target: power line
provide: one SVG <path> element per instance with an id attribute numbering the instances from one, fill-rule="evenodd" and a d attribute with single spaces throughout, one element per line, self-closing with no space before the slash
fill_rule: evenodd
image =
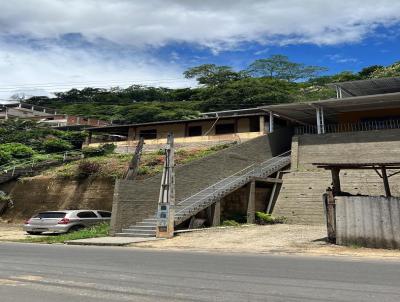
<path id="1" fill-rule="evenodd" d="M 134 80 L 118 81 L 93 81 L 75 82 L 53 83 L 48 83 L 26 84 L 13 85 L 2 87 L 0 87 L 0 91 L 6 92 L 21 89 L 46 89 L 69 88 L 82 87 L 95 86 L 99 86 L 95 88 L 111 87 L 131 85 L 135 85 L 135 81 L 139 85 L 143 84 L 152 85 L 156 84 L 169 83 L 182 83 L 190 81 L 185 79 L 179 78 L 168 78 L 164 79 L 150 80 L 151 79 L 144 80 L 138 79 Z"/>

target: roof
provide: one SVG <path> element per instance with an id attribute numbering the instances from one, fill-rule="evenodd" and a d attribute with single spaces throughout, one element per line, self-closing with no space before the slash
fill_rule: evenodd
<path id="1" fill-rule="evenodd" d="M 372 162 L 370 163 L 312 163 L 319 168 L 332 169 L 336 168 L 345 169 L 375 169 L 379 168 L 386 167 L 389 169 L 399 169 L 400 167 L 400 162 Z"/>
<path id="2" fill-rule="evenodd" d="M 144 126 L 159 125 L 163 125 L 181 123 L 195 122 L 212 120 L 223 119 L 227 119 L 241 117 L 249 117 L 256 116 L 265 115 L 265 111 L 261 110 L 263 109 L 258 108 L 256 113 L 242 114 L 231 115 L 221 116 L 207 116 L 200 118 L 180 120 L 159 121 L 155 122 L 139 123 L 135 123 L 123 125 L 119 125 L 107 126 L 87 128 L 87 130 L 94 131 L 100 131 L 109 129 L 110 130 L 120 128 L 118 129 L 124 128 Z"/>
<path id="3" fill-rule="evenodd" d="M 316 118 L 316 108 L 320 107 L 324 108 L 324 113 L 325 119 L 328 123 L 331 121 L 336 122 L 338 114 L 345 112 L 349 112 L 364 111 L 384 109 L 400 108 L 400 92 L 392 93 L 372 95 L 364 96 L 352 97 L 341 99 L 332 99 L 301 103 L 292 103 L 259 107 L 263 109 L 263 110 L 270 111 L 281 117 L 300 123 L 311 124 L 315 124 Z"/>
<path id="4" fill-rule="evenodd" d="M 341 94 L 344 98 L 356 96 L 363 96 L 370 95 L 391 93 L 400 92 L 400 77 L 394 77 L 390 78 L 381 78 L 362 80 L 342 82 L 333 83 L 326 85 L 329 87 L 341 90 Z"/>

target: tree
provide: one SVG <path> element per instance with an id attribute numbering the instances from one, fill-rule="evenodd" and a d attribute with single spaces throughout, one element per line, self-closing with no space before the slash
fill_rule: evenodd
<path id="1" fill-rule="evenodd" d="M 307 65 L 293 62 L 289 61 L 288 57 L 283 55 L 273 55 L 269 58 L 265 59 L 259 59 L 255 61 L 249 66 L 248 71 L 250 74 L 256 77 L 266 77 L 275 78 L 288 81 L 294 81 L 302 79 L 309 79 L 317 76 L 320 72 L 328 70 L 323 67 Z"/>
<path id="2" fill-rule="evenodd" d="M 233 71 L 231 67 L 225 66 L 217 66 L 214 64 L 204 64 L 199 66 L 191 68 L 187 70 L 183 73 L 185 77 L 189 79 L 194 78 L 201 84 L 212 87 L 220 86 L 229 82 L 239 80 L 245 77 L 245 74 L 242 72 L 237 72 Z"/>
<path id="3" fill-rule="evenodd" d="M 365 79 L 370 78 L 373 73 L 378 70 L 380 70 L 384 68 L 382 65 L 374 65 L 363 68 L 359 73 L 358 73 L 361 78 Z"/>

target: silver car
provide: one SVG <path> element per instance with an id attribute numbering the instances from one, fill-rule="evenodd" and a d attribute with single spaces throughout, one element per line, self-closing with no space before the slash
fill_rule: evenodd
<path id="1" fill-rule="evenodd" d="M 104 222 L 109 222 L 111 218 L 111 212 L 99 210 L 67 210 L 65 211 L 51 211 L 41 212 L 36 215 L 25 222 L 23 228 L 28 234 L 37 235 L 45 232 L 60 233 L 65 233 L 79 230 L 83 228 L 88 227 Z"/>

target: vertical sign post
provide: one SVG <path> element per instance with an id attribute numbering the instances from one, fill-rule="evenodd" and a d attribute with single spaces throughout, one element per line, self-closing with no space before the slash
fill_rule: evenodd
<path id="1" fill-rule="evenodd" d="M 175 212 L 174 208 L 175 204 L 175 185 L 174 162 L 174 141 L 173 134 L 169 133 L 167 139 L 167 144 L 165 148 L 165 159 L 162 178 L 161 182 L 159 199 L 158 204 L 156 238 L 172 238 L 174 235 L 174 216 Z"/>

